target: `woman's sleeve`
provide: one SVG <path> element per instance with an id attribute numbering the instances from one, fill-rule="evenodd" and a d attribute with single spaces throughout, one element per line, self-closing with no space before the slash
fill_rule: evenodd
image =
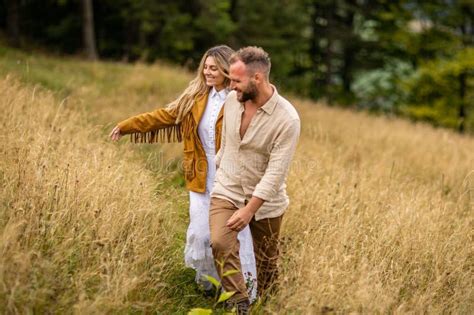
<path id="1" fill-rule="evenodd" d="M 160 108 L 154 111 L 137 115 L 129 118 L 119 123 L 118 126 L 122 134 L 127 134 L 140 132 L 141 133 L 145 133 L 150 131 L 157 130 L 171 126 L 176 125 L 176 115 L 171 111 L 167 108 Z"/>

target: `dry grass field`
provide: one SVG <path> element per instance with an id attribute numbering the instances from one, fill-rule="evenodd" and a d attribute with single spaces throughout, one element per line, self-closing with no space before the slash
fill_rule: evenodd
<path id="1" fill-rule="evenodd" d="M 179 167 L 181 145 L 134 145 L 123 139 L 119 144 L 109 142 L 107 134 L 116 122 L 131 115 L 161 106 L 175 97 L 191 77 L 183 71 L 164 65 L 149 66 L 83 62 L 78 60 L 35 56 L 0 48 L 1 157 L 0 162 L 0 313 L 69 313 L 86 314 L 109 313 L 184 313 L 192 307 L 209 307 L 213 302 L 204 298 L 193 282 L 193 273 L 184 267 L 182 254 L 187 220 L 187 195 Z M 352 313 L 444 313 L 467 314 L 474 312 L 473 268 L 474 188 L 474 138 L 420 124 L 333 108 L 292 97 L 302 119 L 302 135 L 288 181 L 291 204 L 284 218 L 280 290 L 259 312 L 282 314 Z"/>

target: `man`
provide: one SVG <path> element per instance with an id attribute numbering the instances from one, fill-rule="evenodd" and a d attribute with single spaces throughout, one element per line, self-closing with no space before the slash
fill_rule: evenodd
<path id="1" fill-rule="evenodd" d="M 269 81 L 271 63 L 267 53 L 259 47 L 246 47 L 233 54 L 230 60 L 230 75 L 232 92 L 226 97 L 221 148 L 216 157 L 217 170 L 214 189 L 211 195 L 210 218 L 211 242 L 213 253 L 224 291 L 236 291 L 230 301 L 237 306 L 240 315 L 248 312 L 249 304 L 247 290 L 241 272 L 225 276 L 225 271 L 240 270 L 238 232 L 249 224 L 252 233 L 257 267 L 258 292 L 260 297 L 269 290 L 277 277 L 278 239 L 283 215 L 289 203 L 285 183 L 290 163 L 294 154 L 300 131 L 300 119 L 294 107 L 278 93 L 276 89 Z"/>

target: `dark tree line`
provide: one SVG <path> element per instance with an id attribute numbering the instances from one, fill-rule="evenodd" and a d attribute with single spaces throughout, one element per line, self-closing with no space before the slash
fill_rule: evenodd
<path id="1" fill-rule="evenodd" d="M 468 0 L 394 1 L 376 0 L 160 0 L 1 0 L 0 5 L 0 25 L 12 45 L 18 47 L 40 46 L 65 54 L 82 54 L 91 59 L 139 60 L 151 62 L 157 59 L 165 59 L 193 69 L 204 51 L 210 46 L 225 43 L 235 48 L 247 45 L 260 45 L 270 52 L 275 67 L 272 71 L 273 79 L 282 86 L 299 94 L 317 99 L 323 98 L 329 102 L 400 114 L 460 130 L 473 129 L 473 73 L 474 3 Z"/>

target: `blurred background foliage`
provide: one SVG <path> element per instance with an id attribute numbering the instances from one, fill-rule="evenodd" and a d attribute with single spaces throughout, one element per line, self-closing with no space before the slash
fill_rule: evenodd
<path id="1" fill-rule="evenodd" d="M 0 27 L 3 39 L 13 46 L 36 51 L 40 48 L 50 53 L 83 55 L 91 59 L 152 62 L 158 59 L 173 62 L 194 71 L 205 49 L 217 44 L 227 44 L 235 49 L 247 45 L 260 45 L 270 53 L 273 61 L 272 80 L 284 90 L 332 104 L 404 116 L 464 132 L 474 133 L 474 47 L 474 2 L 470 0 L 433 0 L 427 1 L 385 0 L 162 0 L 1 0 L 0 5 Z"/>

